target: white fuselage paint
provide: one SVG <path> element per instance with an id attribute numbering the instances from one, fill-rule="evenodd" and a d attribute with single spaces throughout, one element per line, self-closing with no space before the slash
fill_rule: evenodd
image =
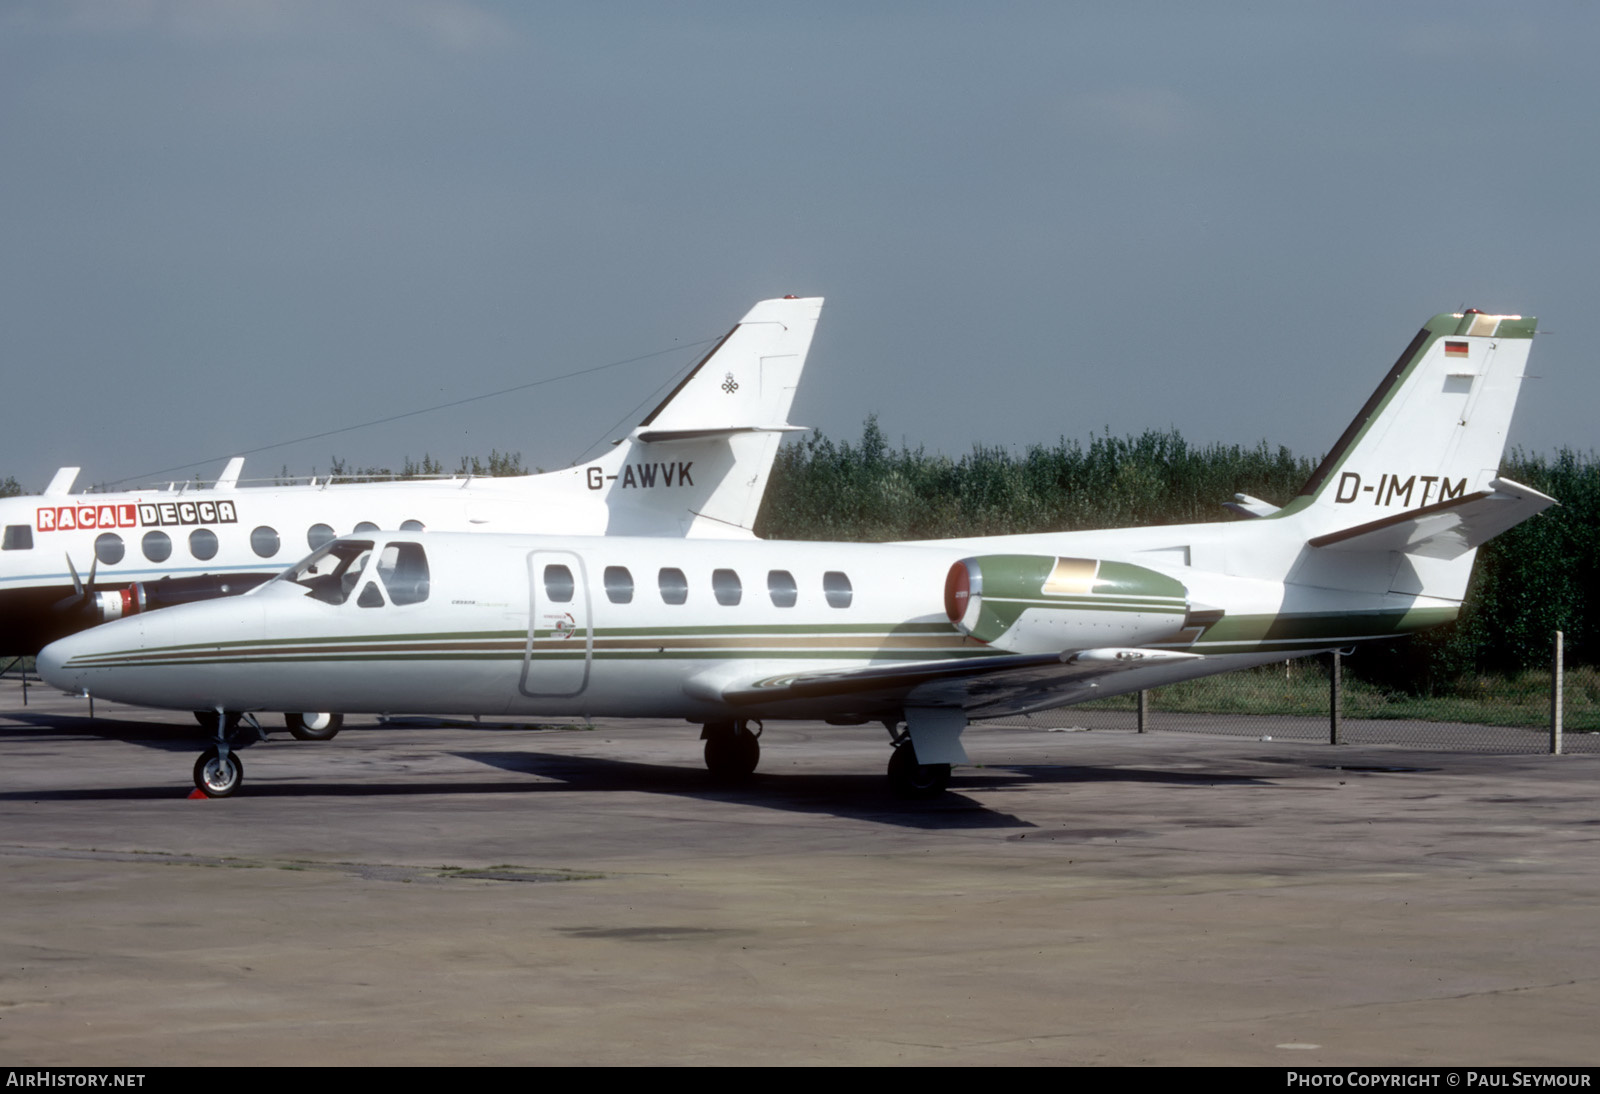
<path id="1" fill-rule="evenodd" d="M 976 555 L 1028 552 L 1075 555 L 1110 546 L 1099 532 L 890 545 L 827 543 L 384 533 L 374 542 L 421 542 L 427 555 L 432 585 L 423 603 L 360 605 L 355 590 L 340 604 L 323 603 L 292 582 L 276 580 L 245 596 L 179 607 L 113 623 L 56 643 L 41 655 L 41 672 L 59 686 L 121 701 L 164 708 L 679 717 L 700 721 L 730 717 L 890 716 L 906 702 L 865 695 L 729 705 L 725 691 L 800 674 L 1036 650 L 1001 650 L 965 636 L 948 621 L 943 601 L 945 579 L 955 561 Z M 1256 524 L 1222 524 L 1125 532 L 1122 558 L 1175 578 L 1189 590 L 1189 602 L 1244 616 L 1280 617 L 1360 612 L 1400 614 L 1417 606 L 1417 598 L 1343 593 L 1184 567 L 1153 566 L 1146 544 L 1192 533 L 1223 540 L 1265 530 Z M 1049 632 L 1054 651 L 1131 646 L 1206 654 L 1205 636 L 1181 631 L 1173 617 L 1087 610 L 1059 618 Z M 1230 643 L 1222 655 L 1121 674 L 1062 697 L 1057 705 L 1337 646 L 1373 634 L 1346 632 L 1293 642 Z M 569 599 L 552 598 L 545 571 L 564 565 L 574 579 Z M 663 598 L 662 571 L 681 571 L 687 591 L 681 604 Z M 973 715 L 1002 713 L 1031 704 L 1008 695 Z M 793 577 L 794 605 L 778 607 L 768 585 L 784 586 Z M 848 579 L 849 599 L 825 592 L 829 573 Z M 619 603 L 617 567 L 632 579 L 632 595 Z M 728 593 L 730 573 L 739 583 L 737 603 Z"/>

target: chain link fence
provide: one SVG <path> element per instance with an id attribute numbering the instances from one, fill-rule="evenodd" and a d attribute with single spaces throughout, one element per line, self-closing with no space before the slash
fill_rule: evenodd
<path id="1" fill-rule="evenodd" d="M 1350 676 L 1338 654 L 1325 654 L 1202 678 L 1145 692 L 995 722 L 999 724 L 1143 732 L 1170 731 L 1349 744 L 1390 744 L 1468 752 L 1535 753 L 1543 752 L 1600 753 L 1600 670 L 1587 666 L 1562 672 L 1560 749 L 1554 745 L 1556 659 L 1550 670 L 1525 672 L 1514 678 L 1474 676 L 1429 697 L 1385 690 Z"/>

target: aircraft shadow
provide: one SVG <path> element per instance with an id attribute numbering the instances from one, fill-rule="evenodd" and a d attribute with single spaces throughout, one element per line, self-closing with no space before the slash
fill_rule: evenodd
<path id="1" fill-rule="evenodd" d="M 961 793 L 962 789 L 977 788 L 984 780 L 967 780 L 959 770 L 949 792 L 934 799 L 910 802 L 893 797 L 882 774 L 807 774 L 758 772 L 743 781 L 721 781 L 700 767 L 670 766 L 620 759 L 530 751 L 460 751 L 453 755 L 511 772 L 541 778 L 532 788 L 548 793 L 577 792 L 590 793 L 629 792 L 657 793 L 734 803 L 814 815 L 832 815 L 926 829 L 1032 827 L 1031 822 L 984 806 Z"/>
<path id="2" fill-rule="evenodd" d="M 6 713 L 7 723 L 24 723 L 0 725 L 0 741 L 11 739 L 37 739 L 49 737 L 92 737 L 172 752 L 199 751 L 211 735 L 190 718 L 165 724 L 141 720 L 94 717 L 25 711 Z"/>
<path id="3" fill-rule="evenodd" d="M 985 771 L 1000 770 L 1015 772 L 1017 777 L 1009 782 L 1056 783 L 1150 783 L 1189 786 L 1201 785 L 1264 786 L 1273 784 L 1276 780 L 1262 777 L 1224 773 L 1198 773 L 1122 767 L 1099 767 L 1071 765 L 1025 764 L 992 764 L 986 766 Z"/>
<path id="4" fill-rule="evenodd" d="M 881 774 L 758 774 L 738 783 L 720 783 L 704 769 L 643 763 L 629 760 L 521 751 L 460 751 L 451 754 L 515 775 L 534 776 L 538 781 L 518 782 L 505 779 L 441 780 L 418 775 L 390 781 L 273 781 L 266 752 L 259 763 L 248 764 L 241 799 L 299 799 L 497 795 L 529 795 L 626 792 L 662 794 L 749 805 L 813 815 L 829 815 L 922 829 L 1034 828 L 1034 824 L 1009 813 L 990 809 L 964 795 L 962 790 L 1026 782 L 1028 777 L 1000 774 L 990 768 L 977 772 L 958 771 L 950 791 L 934 800 L 904 801 L 892 796 Z M 188 796 L 193 788 L 177 769 L 172 782 L 156 786 L 40 789 L 0 792 L 0 801 L 168 801 Z M 150 740 L 150 723 L 126 723 L 139 726 L 141 743 L 175 752 L 198 751 L 194 736 L 179 736 L 175 726 L 173 741 Z"/>
<path id="5" fill-rule="evenodd" d="M 397 797 L 635 792 L 728 802 L 809 815 L 829 815 L 927 830 L 1036 827 L 1016 815 L 982 805 L 964 792 L 1082 783 L 1150 783 L 1174 785 L 1268 785 L 1272 779 L 1234 774 L 1049 764 L 992 764 L 979 768 L 957 767 L 948 793 L 930 800 L 908 801 L 893 797 L 881 772 L 811 774 L 761 771 L 744 781 L 720 781 L 700 767 L 640 762 L 626 759 L 525 750 L 467 750 L 451 752 L 459 758 L 539 781 L 522 783 L 501 779 L 439 780 L 417 775 L 394 781 L 273 781 L 270 765 L 271 750 L 252 753 L 241 798 L 286 798 Z M 195 724 L 22 713 L 8 716 L 25 726 L 0 726 L 0 738 L 50 735 L 116 740 L 173 753 L 200 753 L 208 735 Z M 157 786 L 0 792 L 0 801 L 171 800 L 189 795 L 192 786 L 175 769 L 173 782 Z M 309 742 L 295 747 L 338 747 Z"/>

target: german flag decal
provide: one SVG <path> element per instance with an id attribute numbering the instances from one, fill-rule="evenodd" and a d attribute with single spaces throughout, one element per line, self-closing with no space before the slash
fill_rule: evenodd
<path id="1" fill-rule="evenodd" d="M 1469 344 L 1462 341 L 1446 341 L 1445 346 L 1445 354 L 1447 358 L 1467 358 L 1469 355 Z"/>

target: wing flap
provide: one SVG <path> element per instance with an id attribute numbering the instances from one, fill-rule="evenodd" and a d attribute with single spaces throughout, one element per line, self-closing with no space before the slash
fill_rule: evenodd
<path id="1" fill-rule="evenodd" d="M 1139 648 L 1103 648 L 1036 655 L 1013 655 L 916 662 L 808 672 L 724 682 L 717 690 L 719 700 L 738 706 L 780 704 L 799 699 L 860 699 L 874 707 L 914 697 L 920 702 L 967 707 L 989 706 L 1013 698 L 1036 697 L 1053 690 L 1077 692 L 1096 679 L 1132 669 L 1204 659 L 1198 654 Z"/>

